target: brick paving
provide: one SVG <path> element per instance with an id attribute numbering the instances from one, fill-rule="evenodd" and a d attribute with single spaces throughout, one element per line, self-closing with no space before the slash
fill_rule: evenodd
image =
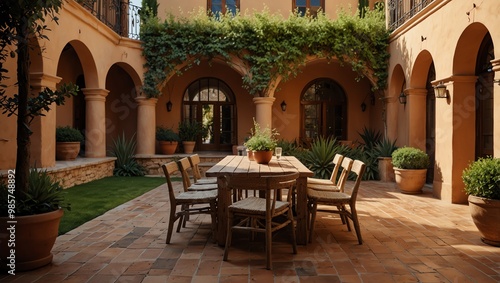
<path id="1" fill-rule="evenodd" d="M 361 184 L 358 208 L 364 244 L 359 246 L 354 231 L 349 233 L 337 215 L 319 211 L 313 241 L 305 246 L 298 246 L 298 253 L 293 256 L 287 230 L 277 234 L 273 246 L 273 271 L 265 270 L 264 244 L 258 237 L 252 242 L 246 234 L 235 236 L 227 262 L 222 261 L 223 249 L 211 240 L 210 217 L 204 215 L 192 217 L 179 234 L 174 231 L 170 245 L 165 244 L 169 207 L 167 191 L 164 185 L 120 206 L 58 238 L 53 250 L 54 258 L 52 264 L 33 271 L 19 273 L 15 276 L 0 275 L 0 282 L 99 282 L 141 282 L 145 283 L 168 282 L 320 282 L 500 282 L 500 248 L 489 246 L 483 243 L 470 217 L 468 206 L 447 203 L 433 198 L 429 187 L 421 195 L 405 195 L 398 192 L 394 184 L 367 180 Z M 176 189 L 181 190 L 181 182 L 175 182 Z"/>

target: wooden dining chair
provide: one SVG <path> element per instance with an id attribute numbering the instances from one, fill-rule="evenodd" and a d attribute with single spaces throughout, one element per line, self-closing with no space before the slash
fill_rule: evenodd
<path id="1" fill-rule="evenodd" d="M 333 170 L 329 179 L 324 179 L 309 177 L 307 179 L 307 185 L 317 184 L 324 185 L 336 185 L 337 181 L 337 176 L 341 166 L 344 156 L 340 154 L 335 154 L 335 155 L 332 162 L 334 166 Z"/>
<path id="2" fill-rule="evenodd" d="M 344 192 L 344 187 L 353 164 L 353 160 L 348 157 L 342 157 L 342 160 L 340 166 L 336 165 L 337 171 L 341 171 L 339 178 L 334 178 L 335 182 L 329 182 L 331 181 L 320 183 L 321 182 L 315 183 L 309 183 L 309 179 L 307 185 L 308 190 L 312 189 L 314 190 L 335 191 Z"/>
<path id="3" fill-rule="evenodd" d="M 351 230 L 348 218 L 351 219 L 355 228 L 359 244 L 362 244 L 362 239 L 359 222 L 356 210 L 356 201 L 359 188 L 362 177 L 365 171 L 365 165 L 362 161 L 354 160 L 351 171 L 356 175 L 354 185 L 350 191 L 351 192 L 339 192 L 331 191 L 307 190 L 308 204 L 309 211 L 311 215 L 309 237 L 309 242 L 312 242 L 312 238 L 315 224 L 316 216 L 318 209 L 318 204 L 326 206 L 331 206 L 334 210 L 320 210 L 339 214 L 346 223 L 349 231 Z"/>
<path id="4" fill-rule="evenodd" d="M 191 179 L 189 175 L 189 171 L 195 172 L 193 171 L 195 171 L 187 157 L 183 157 L 185 158 L 182 158 L 177 161 L 179 168 L 181 172 L 182 180 L 184 191 L 199 191 L 214 190 L 218 189 L 217 182 L 213 183 L 191 183 Z M 196 180 L 196 177 L 193 179 Z"/>
<path id="5" fill-rule="evenodd" d="M 267 270 L 272 268 L 272 233 L 288 226 L 291 230 L 293 253 L 297 254 L 295 227 L 292 210 L 291 194 L 299 174 L 299 172 L 287 174 L 260 177 L 240 176 L 232 176 L 224 177 L 223 183 L 227 183 L 227 187 L 222 189 L 238 190 L 259 191 L 264 192 L 265 197 L 251 196 L 237 201 L 228 206 L 227 211 L 227 234 L 223 260 L 227 261 L 232 239 L 232 233 L 237 230 L 244 231 L 248 231 L 252 233 L 265 233 L 266 266 Z M 282 201 L 278 200 L 278 191 L 288 191 L 286 200 Z M 280 216 L 285 219 L 276 219 Z"/>
<path id="6" fill-rule="evenodd" d="M 185 223 L 185 219 L 190 215 L 197 214 L 210 214 L 212 222 L 212 232 L 214 239 L 216 234 L 217 192 L 216 190 L 201 191 L 185 191 L 176 195 L 172 183 L 171 176 L 180 170 L 176 162 L 173 161 L 162 165 L 162 168 L 165 175 L 169 194 L 170 208 L 170 212 L 168 228 L 167 232 L 166 243 L 170 243 L 174 223 L 180 218 L 177 228 L 177 232 L 180 232 L 181 224 Z M 176 211 L 178 206 L 180 206 L 180 210 Z"/>
<path id="7" fill-rule="evenodd" d="M 217 178 L 215 177 L 203 177 L 201 174 L 200 166 L 199 166 L 201 162 L 200 158 L 198 154 L 193 154 L 188 157 L 190 163 L 192 168 L 194 183 L 197 184 L 217 184 Z"/>

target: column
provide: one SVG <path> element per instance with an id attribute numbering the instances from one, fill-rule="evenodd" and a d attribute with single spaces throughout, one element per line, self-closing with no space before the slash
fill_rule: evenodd
<path id="1" fill-rule="evenodd" d="M 46 111 L 42 110 L 42 113 L 46 116 L 37 116 L 32 122 L 30 126 L 32 132 L 31 139 L 30 152 L 31 156 L 30 161 L 30 166 L 35 163 L 37 167 L 51 167 L 55 166 L 55 147 L 56 139 L 55 141 L 56 118 L 56 105 L 52 104 L 50 107 L 50 111 Z M 47 88 L 54 90 L 56 89 L 56 85 L 60 82 L 61 78 L 59 77 L 37 72 L 38 73 L 30 73 L 30 84 L 32 88 L 32 92 L 35 96 L 44 89 Z"/>
<path id="2" fill-rule="evenodd" d="M 500 59 L 491 60 L 493 68 L 492 68 L 495 73 L 495 79 L 496 83 L 494 83 L 493 88 L 494 97 L 493 106 L 493 121 L 494 119 L 493 128 L 493 134 L 494 138 L 493 145 L 493 156 L 500 159 L 500 99 L 497 98 L 500 97 Z"/>
<path id="3" fill-rule="evenodd" d="M 138 105 L 137 122 L 137 143 L 136 154 L 140 154 L 155 155 L 155 141 L 156 119 L 156 106 L 158 99 L 154 98 L 147 98 L 142 96 L 140 97 L 136 97 L 135 99 Z"/>
<path id="4" fill-rule="evenodd" d="M 406 89 L 407 99 L 407 104 L 406 111 L 408 111 L 408 142 L 409 146 L 418 148 L 426 152 L 426 107 L 427 89 Z"/>
<path id="5" fill-rule="evenodd" d="M 274 100 L 275 102 L 275 97 L 254 97 L 253 99 L 256 109 L 256 115 L 255 119 L 258 124 L 263 128 L 268 127 L 272 128 L 272 107 Z"/>
<path id="6" fill-rule="evenodd" d="M 106 148 L 105 107 L 106 96 L 108 95 L 109 91 L 105 89 L 92 89 L 86 88 L 82 90 L 85 96 L 86 106 L 86 118 L 85 141 L 85 157 L 106 157 Z"/>

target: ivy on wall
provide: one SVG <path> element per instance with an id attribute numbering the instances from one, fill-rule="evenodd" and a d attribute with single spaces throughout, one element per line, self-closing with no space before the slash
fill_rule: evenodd
<path id="1" fill-rule="evenodd" d="M 321 14 L 317 18 L 303 17 L 294 13 L 287 18 L 264 11 L 247 15 L 242 14 L 209 16 L 203 9 L 187 16 L 177 17 L 170 15 L 162 22 L 156 17 L 149 17 L 140 29 L 147 69 L 144 79 L 143 92 L 150 97 L 160 96 L 160 90 L 172 74 L 179 74 L 204 60 L 210 61 L 216 57 L 231 65 L 237 64 L 247 70 L 242 79 L 244 88 L 255 96 L 267 96 L 280 78 L 286 80 L 297 75 L 309 55 L 332 60 L 338 60 L 341 64 L 348 63 L 358 75 L 358 80 L 367 75 L 372 82 L 374 89 L 384 89 L 386 85 L 387 75 L 389 33 L 386 28 L 383 8 L 365 12 L 364 18 L 341 11 L 336 20 L 332 20 Z"/>

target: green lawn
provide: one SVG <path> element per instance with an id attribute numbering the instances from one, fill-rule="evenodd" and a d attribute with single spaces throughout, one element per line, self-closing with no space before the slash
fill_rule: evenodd
<path id="1" fill-rule="evenodd" d="M 65 211 L 59 227 L 59 234 L 61 235 L 104 213 L 109 210 L 118 206 L 143 194 L 165 183 L 165 178 L 161 177 L 117 177 L 113 176 L 75 186 L 65 190 L 65 200 L 71 204 L 71 211 Z"/>

